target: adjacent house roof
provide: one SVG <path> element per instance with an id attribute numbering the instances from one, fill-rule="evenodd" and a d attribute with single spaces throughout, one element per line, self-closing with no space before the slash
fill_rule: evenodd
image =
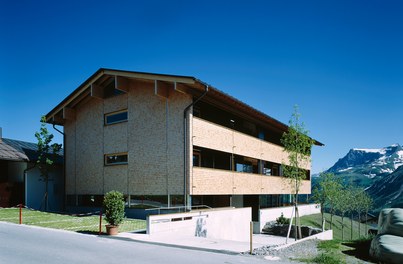
<path id="1" fill-rule="evenodd" d="M 30 162 L 36 161 L 38 157 L 37 148 L 37 144 L 35 143 L 28 142 L 16 140 L 5 138 L 0 138 L 0 160 L 21 161 L 32 161 Z M 59 157 L 63 155 L 62 151 L 58 152 Z M 61 163 L 62 161 L 58 159 L 57 163 Z"/>
<path id="2" fill-rule="evenodd" d="M 14 148 L 5 142 L 4 140 L 8 141 L 8 139 L 0 139 L 0 160 L 20 161 L 29 161 L 29 159 L 25 153 L 18 150 Z"/>
<path id="3" fill-rule="evenodd" d="M 243 102 L 223 92 L 192 76 L 186 76 L 162 74 L 128 71 L 100 68 L 60 103 L 46 115 L 47 123 L 63 125 L 63 120 L 69 113 L 69 109 L 74 107 L 77 103 L 95 93 L 93 87 L 111 82 L 107 78 L 115 78 L 115 86 L 117 86 L 117 76 L 129 79 L 139 79 L 143 80 L 154 81 L 157 88 L 157 82 L 160 82 L 171 87 L 176 90 L 190 94 L 193 96 L 200 96 L 208 86 L 209 91 L 203 99 L 209 101 L 247 118 L 252 118 L 281 132 L 285 132 L 289 129 L 287 125 L 250 106 Z M 321 142 L 315 141 L 315 145 L 323 145 Z"/>

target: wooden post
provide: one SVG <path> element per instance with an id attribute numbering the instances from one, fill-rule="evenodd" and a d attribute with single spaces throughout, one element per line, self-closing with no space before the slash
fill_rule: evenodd
<path id="1" fill-rule="evenodd" d="M 294 213 L 295 207 L 293 207 L 291 216 L 288 230 L 286 238 L 286 244 L 288 244 L 288 239 L 290 235 L 291 228 L 293 220 Z"/>
<path id="2" fill-rule="evenodd" d="M 19 223 L 21 226 L 22 222 L 22 204 L 19 204 Z"/>
<path id="3" fill-rule="evenodd" d="M 253 234 L 253 221 L 251 221 L 250 224 L 250 254 L 254 253 L 253 252 L 253 240 L 252 242 Z"/>
<path id="4" fill-rule="evenodd" d="M 99 235 L 103 234 L 102 233 L 102 209 L 100 209 L 100 213 L 99 226 Z"/>

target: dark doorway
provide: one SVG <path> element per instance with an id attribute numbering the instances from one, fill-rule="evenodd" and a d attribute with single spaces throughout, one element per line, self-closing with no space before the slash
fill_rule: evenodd
<path id="1" fill-rule="evenodd" d="M 259 221 L 259 195 L 244 195 L 244 207 L 251 207 L 252 209 L 252 221 L 257 222 Z"/>

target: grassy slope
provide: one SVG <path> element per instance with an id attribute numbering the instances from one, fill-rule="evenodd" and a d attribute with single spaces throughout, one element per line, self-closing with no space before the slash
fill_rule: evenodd
<path id="1" fill-rule="evenodd" d="M 61 229 L 72 231 L 80 232 L 99 233 L 99 216 L 82 216 L 82 217 L 49 213 L 31 210 L 27 209 L 23 209 L 22 214 L 22 223 L 28 225 L 32 225 L 50 228 Z M 121 232 L 139 230 L 143 230 L 146 228 L 146 224 L 144 220 L 132 219 L 128 219 L 126 218 L 119 228 L 120 233 Z M 19 223 L 19 209 L 15 208 L 7 208 L 3 209 L 0 209 L 0 221 L 4 221 L 14 223 Z M 102 232 L 106 232 L 105 227 L 106 222 L 104 218 L 102 220 Z"/>
<path id="2" fill-rule="evenodd" d="M 301 224 L 316 227 L 321 229 L 321 223 L 322 221 L 321 214 L 313 214 L 315 215 L 301 216 Z M 342 221 L 341 217 L 337 216 L 333 216 L 333 228 L 332 226 L 333 234 L 333 238 L 338 240 L 342 240 Z M 344 217 L 344 240 L 351 240 L 351 221 L 348 217 Z M 353 239 L 359 239 L 359 234 L 358 227 L 359 225 L 357 221 L 353 221 Z M 330 229 L 330 214 L 325 213 L 326 223 L 326 230 Z M 360 224 L 360 236 L 363 237 L 366 235 L 365 224 Z M 369 230 L 369 226 L 368 227 Z"/>
<path id="3" fill-rule="evenodd" d="M 318 246 L 320 250 L 320 254 L 316 257 L 312 259 L 304 259 L 300 261 L 312 263 L 336 264 L 343 263 L 363 263 L 363 261 L 371 262 L 372 261 L 369 256 L 369 249 L 371 238 L 365 235 L 365 225 L 361 223 L 361 238 L 359 238 L 358 227 L 358 222 L 353 221 L 353 240 L 350 240 L 351 232 L 351 223 L 349 218 L 345 217 L 344 222 L 345 227 L 344 230 L 344 241 L 341 241 L 341 217 L 337 216 L 333 216 L 333 240 L 327 241 L 321 241 Z M 304 216 L 300 218 L 302 224 L 321 228 L 321 214 L 317 214 L 315 215 Z M 330 215 L 325 213 L 326 221 L 326 229 L 329 229 L 330 225 Z"/>

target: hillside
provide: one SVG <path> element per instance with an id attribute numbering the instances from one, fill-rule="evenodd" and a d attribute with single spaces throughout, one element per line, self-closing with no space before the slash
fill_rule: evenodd
<path id="1" fill-rule="evenodd" d="M 321 214 L 315 214 L 313 215 L 307 215 L 301 217 L 301 224 L 316 227 L 321 229 Z M 333 238 L 340 240 L 342 239 L 342 222 L 340 216 L 335 215 L 333 218 Z M 365 236 L 366 230 L 365 224 L 360 224 L 360 234 L 358 231 L 358 222 L 353 221 L 353 239 L 357 239 L 361 236 Z M 344 240 L 350 240 L 351 236 L 351 222 L 349 218 L 345 216 L 344 221 Z M 326 230 L 330 229 L 330 214 L 325 213 L 326 223 Z M 367 230 L 371 227 L 367 226 Z"/>
<path id="2" fill-rule="evenodd" d="M 392 173 L 384 177 L 376 182 L 367 189 L 368 194 L 373 198 L 374 202 L 374 207 L 381 209 L 381 208 L 396 207 L 403 208 L 403 165 L 396 170 Z"/>

